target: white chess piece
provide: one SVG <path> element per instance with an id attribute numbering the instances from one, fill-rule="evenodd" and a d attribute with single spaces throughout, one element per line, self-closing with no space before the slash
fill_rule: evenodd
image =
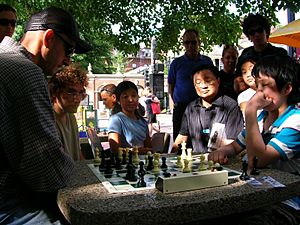
<path id="1" fill-rule="evenodd" d="M 184 160 L 186 159 L 186 143 L 184 140 L 181 144 L 182 154 L 181 155 L 181 159 Z"/>
<path id="2" fill-rule="evenodd" d="M 181 156 L 177 156 L 177 160 L 176 167 L 178 168 L 182 168 L 183 167 L 182 163 Z"/>
<path id="3" fill-rule="evenodd" d="M 153 162 L 153 166 L 154 166 L 153 170 L 152 170 L 154 174 L 156 174 L 160 172 L 159 163 L 159 161 L 158 160 L 154 160 Z"/>
<path id="4" fill-rule="evenodd" d="M 192 161 L 193 160 L 192 155 L 192 148 L 188 148 L 187 151 L 188 155 L 187 153 L 187 158 L 186 159 L 190 161 Z"/>
<path id="5" fill-rule="evenodd" d="M 184 163 L 183 173 L 190 173 L 191 171 L 191 169 L 189 167 L 189 161 L 186 159 L 185 158 Z"/>
<path id="6" fill-rule="evenodd" d="M 133 150 L 134 157 L 133 158 L 133 164 L 137 166 L 138 164 L 139 166 L 140 159 L 138 155 L 139 151 L 137 146 L 135 146 Z"/>

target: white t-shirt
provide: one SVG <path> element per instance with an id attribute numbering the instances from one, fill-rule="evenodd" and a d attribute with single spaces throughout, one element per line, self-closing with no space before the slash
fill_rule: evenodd
<path id="1" fill-rule="evenodd" d="M 251 88 L 249 88 L 239 94 L 237 100 L 239 107 L 241 103 L 244 102 L 248 102 L 251 98 L 256 92 L 256 91 Z"/>

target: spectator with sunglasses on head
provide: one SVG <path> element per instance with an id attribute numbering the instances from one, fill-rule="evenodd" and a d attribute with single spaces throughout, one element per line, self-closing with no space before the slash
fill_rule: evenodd
<path id="1" fill-rule="evenodd" d="M 86 95 L 87 95 L 85 89 L 88 85 L 88 81 L 87 72 L 75 64 L 72 64 L 66 67 L 65 67 L 51 77 L 48 83 L 49 88 L 50 96 L 55 114 L 57 128 L 64 146 L 64 151 L 68 153 L 75 161 L 83 159 L 81 152 L 79 140 L 78 125 L 74 113 L 76 113 L 81 101 L 85 99 Z"/>
<path id="2" fill-rule="evenodd" d="M 184 55 L 173 60 L 170 66 L 168 77 L 168 91 L 170 96 L 173 101 L 174 105 L 173 114 L 173 139 L 175 140 L 179 132 L 181 125 L 182 117 L 187 106 L 191 101 L 195 100 L 198 96 L 194 87 L 192 79 L 191 80 L 193 70 L 201 65 L 208 64 L 213 64 L 212 60 L 207 56 L 203 55 L 199 53 L 200 47 L 200 39 L 198 31 L 194 29 L 187 29 L 183 35 L 183 45 L 185 49 L 185 53 Z"/>
<path id="3" fill-rule="evenodd" d="M 2 41 L 5 36 L 7 36 L 12 37 L 15 30 L 17 15 L 16 17 L 16 12 L 14 8 L 8 5 L 4 4 L 0 4 L 0 42 Z"/>
<path id="4" fill-rule="evenodd" d="M 251 58 L 256 62 L 262 58 L 266 56 L 274 56 L 281 55 L 286 56 L 287 52 L 285 49 L 271 45 L 268 40 L 270 33 L 271 24 L 269 23 L 268 19 L 263 16 L 259 14 L 250 14 L 242 21 L 242 26 L 243 32 L 252 43 L 253 41 L 253 46 L 247 47 L 249 48 L 244 49 L 241 55 L 238 60 L 236 74 L 239 75 L 241 74 L 241 68 L 242 64 L 247 58 Z"/>

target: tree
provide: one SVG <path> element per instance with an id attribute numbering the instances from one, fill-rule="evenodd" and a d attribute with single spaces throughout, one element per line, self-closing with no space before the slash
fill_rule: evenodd
<path id="1" fill-rule="evenodd" d="M 278 22 L 275 13 L 281 9 L 289 8 L 294 12 L 298 12 L 300 8 L 300 0 L 288 0 L 284 1 L 276 0 L 213 0 L 209 1 L 205 0 L 112 0 L 108 1 L 104 0 L 48 0 L 39 1 L 27 0 L 9 0 L 8 3 L 17 9 L 18 16 L 22 22 L 26 21 L 33 12 L 49 6 L 57 6 L 65 9 L 75 16 L 79 24 L 82 37 L 87 40 L 93 43 L 94 51 L 78 58 L 85 61 L 89 59 L 92 64 L 100 69 L 111 70 L 112 59 L 107 53 L 112 51 L 113 47 L 125 53 L 133 53 L 138 51 L 140 42 L 144 42 L 146 46 L 150 46 L 151 37 L 155 36 L 157 40 L 157 50 L 162 57 L 168 50 L 179 51 L 181 45 L 180 34 L 183 29 L 192 27 L 198 29 L 202 40 L 202 48 L 205 50 L 209 49 L 212 45 L 236 43 L 242 33 L 240 23 L 240 19 L 249 13 L 260 13 L 268 17 L 273 25 Z M 112 29 L 112 25 L 117 25 L 119 29 L 116 33 Z M 234 5 L 236 9 L 235 12 L 230 12 L 229 7 Z"/>

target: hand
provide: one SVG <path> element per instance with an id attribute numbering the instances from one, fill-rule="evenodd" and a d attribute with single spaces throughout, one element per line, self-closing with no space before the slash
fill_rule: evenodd
<path id="1" fill-rule="evenodd" d="M 257 91 L 249 101 L 248 101 L 246 109 L 250 110 L 252 109 L 256 111 L 259 109 L 262 109 L 266 107 L 272 103 L 272 99 L 269 98 L 265 96 L 265 94 L 261 91 Z"/>
<path id="2" fill-rule="evenodd" d="M 211 152 L 208 156 L 208 160 L 212 160 L 213 162 L 217 162 L 221 164 L 227 164 L 228 162 L 228 157 L 226 152 L 220 149 L 221 150 L 216 150 Z"/>

